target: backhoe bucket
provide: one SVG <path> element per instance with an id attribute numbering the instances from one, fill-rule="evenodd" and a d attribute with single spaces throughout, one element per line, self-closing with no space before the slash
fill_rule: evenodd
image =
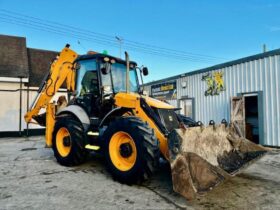
<path id="1" fill-rule="evenodd" d="M 249 165 L 269 150 L 265 148 L 237 135 L 232 129 L 223 124 L 217 126 L 213 125 L 206 127 L 202 126 L 182 129 L 176 129 L 172 131 L 168 137 L 169 155 L 172 173 L 173 189 L 189 200 L 195 198 L 196 194 L 202 194 L 212 189 L 227 178 L 236 174 L 243 168 Z"/>

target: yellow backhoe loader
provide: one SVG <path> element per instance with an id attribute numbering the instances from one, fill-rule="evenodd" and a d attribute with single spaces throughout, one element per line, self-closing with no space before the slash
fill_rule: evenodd
<path id="1" fill-rule="evenodd" d="M 67 44 L 51 65 L 50 71 L 46 76 L 31 107 L 24 117 L 27 123 L 35 123 L 46 126 L 46 145 L 53 148 L 54 154 L 58 162 L 65 166 L 72 166 L 80 164 L 85 161 L 87 154 L 90 150 L 100 151 L 105 157 L 107 168 L 114 178 L 124 183 L 138 183 L 150 177 L 157 166 L 160 155 L 170 162 L 174 190 L 188 199 L 194 198 L 197 193 L 201 194 L 210 190 L 226 178 L 236 174 L 241 169 L 265 153 L 266 149 L 247 140 L 236 133 L 233 128 L 224 122 L 218 126 L 213 123 L 206 127 L 201 124 L 196 127 L 187 128 L 180 117 L 176 113 L 176 108 L 168 104 L 144 95 L 138 80 L 149 73 L 147 68 L 139 68 L 135 62 L 130 61 L 127 52 L 125 61 L 108 55 L 93 52 L 79 56 Z M 67 106 L 63 108 L 59 108 L 51 101 L 54 95 L 65 82 L 69 94 Z M 46 113 L 39 115 L 40 110 L 46 108 Z"/>

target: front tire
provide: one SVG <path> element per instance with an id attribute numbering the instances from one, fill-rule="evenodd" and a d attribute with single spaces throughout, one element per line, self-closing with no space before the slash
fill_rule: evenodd
<path id="1" fill-rule="evenodd" d="M 65 166 L 73 166 L 78 165 L 82 163 L 86 160 L 87 152 L 84 148 L 84 141 L 85 137 L 84 133 L 83 128 L 80 122 L 73 118 L 69 117 L 58 117 L 54 129 L 52 139 L 52 146 L 54 153 L 54 155 L 58 163 Z"/>
<path id="2" fill-rule="evenodd" d="M 109 171 L 115 179 L 123 183 L 132 184 L 141 182 L 151 176 L 158 164 L 159 156 L 159 144 L 152 129 L 145 123 L 140 119 L 136 117 L 132 117 L 121 117 L 110 123 L 110 124 L 104 133 L 103 140 L 103 149 L 105 157 L 107 167 Z"/>

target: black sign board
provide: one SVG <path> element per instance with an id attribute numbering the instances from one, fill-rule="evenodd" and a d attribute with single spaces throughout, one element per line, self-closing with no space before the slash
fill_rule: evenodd
<path id="1" fill-rule="evenodd" d="M 153 85 L 151 87 L 151 95 L 154 99 L 155 98 L 162 100 L 167 100 L 176 99 L 176 92 L 177 94 L 176 85 L 176 81 L 172 81 L 174 82 L 167 82 L 159 84 Z"/>

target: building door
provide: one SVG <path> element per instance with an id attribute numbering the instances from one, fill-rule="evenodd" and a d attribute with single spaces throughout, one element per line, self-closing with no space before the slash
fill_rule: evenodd
<path id="1" fill-rule="evenodd" d="M 242 97 L 232 97 L 231 102 L 231 123 L 232 123 L 235 130 L 240 137 L 245 137 L 245 113 L 244 98 Z"/>
<path id="2" fill-rule="evenodd" d="M 179 103 L 181 110 L 180 109 L 180 114 L 184 115 L 193 119 L 194 119 L 194 99 L 192 98 L 187 98 L 185 99 L 181 99 Z"/>
<path id="3" fill-rule="evenodd" d="M 263 113 L 262 112 L 262 94 L 260 93 L 249 93 L 247 94 L 245 93 L 241 95 L 243 96 L 237 97 L 233 97 L 231 102 L 232 106 L 231 107 L 231 121 L 236 131 L 239 135 L 248 139 L 258 144 L 262 142 L 263 144 L 263 136 L 262 117 Z"/>
<path id="4" fill-rule="evenodd" d="M 246 132 L 246 138 L 258 144 L 259 142 L 259 119 L 258 106 L 259 108 L 258 99 L 258 95 L 256 94 L 252 94 L 248 95 L 244 95 L 245 105 L 245 114 Z"/>

